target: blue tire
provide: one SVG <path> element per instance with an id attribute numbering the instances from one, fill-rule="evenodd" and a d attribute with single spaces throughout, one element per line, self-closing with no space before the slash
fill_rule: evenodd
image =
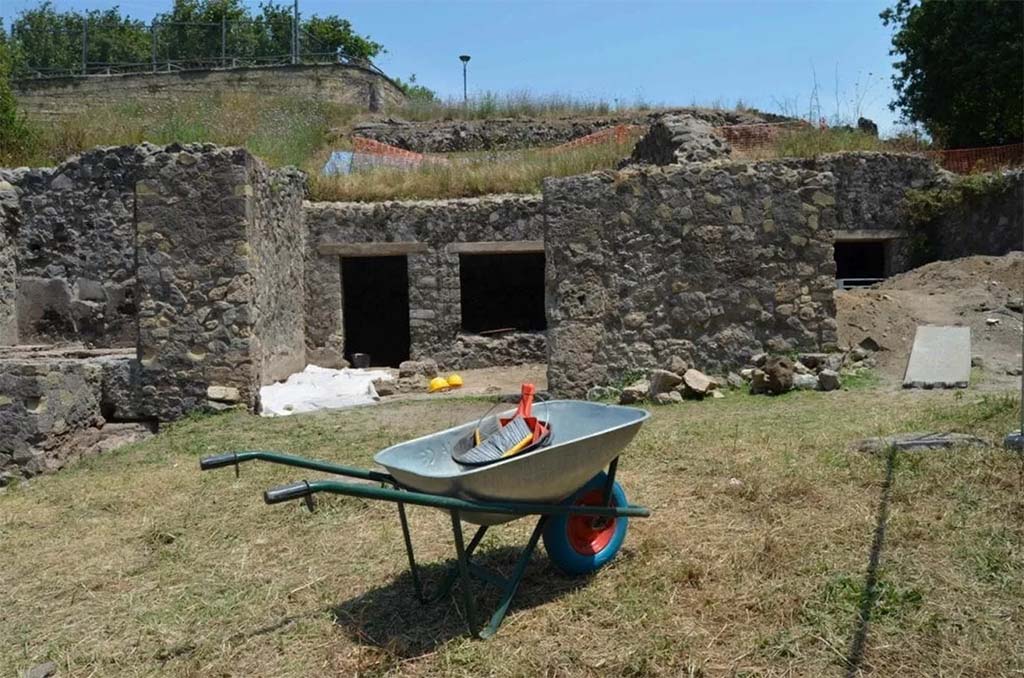
<path id="1" fill-rule="evenodd" d="M 622 546 L 628 527 L 628 518 L 595 519 L 587 516 L 550 516 L 543 531 L 544 545 L 550 559 L 559 569 L 570 575 L 582 575 L 594 572 L 613 559 Z M 564 503 L 582 505 L 601 505 L 607 474 L 600 472 Z M 625 493 L 616 481 L 612 488 L 612 504 L 618 506 L 628 505 Z"/>

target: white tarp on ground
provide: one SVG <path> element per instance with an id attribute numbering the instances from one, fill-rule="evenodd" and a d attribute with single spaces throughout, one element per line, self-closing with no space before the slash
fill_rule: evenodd
<path id="1" fill-rule="evenodd" d="M 371 382 L 377 378 L 390 379 L 391 375 L 385 370 L 351 369 L 333 369 L 310 365 L 301 372 L 291 375 L 286 381 L 261 387 L 262 416 L 279 416 L 325 409 L 335 409 L 374 403 L 378 397 Z"/>

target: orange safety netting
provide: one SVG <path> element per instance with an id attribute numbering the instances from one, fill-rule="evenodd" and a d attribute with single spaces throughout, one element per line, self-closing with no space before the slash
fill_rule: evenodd
<path id="1" fill-rule="evenodd" d="M 965 174 L 977 172 L 985 172 L 1007 167 L 1024 166 L 1024 143 L 1019 143 L 994 147 L 932 151 L 925 153 L 944 168 L 950 171 Z"/>
<path id="2" fill-rule="evenodd" d="M 602 129 L 590 134 L 570 141 L 551 148 L 550 151 L 568 150 L 581 147 L 606 143 L 612 141 L 619 144 L 623 144 L 629 141 L 632 137 L 640 134 L 646 127 L 638 125 L 619 124 L 613 127 Z"/>
<path id="3" fill-rule="evenodd" d="M 810 124 L 805 121 L 791 121 L 789 122 L 748 124 L 723 126 L 714 128 L 715 133 L 725 139 L 733 148 L 744 151 L 762 147 L 775 142 L 782 133 L 788 130 L 809 128 Z"/>

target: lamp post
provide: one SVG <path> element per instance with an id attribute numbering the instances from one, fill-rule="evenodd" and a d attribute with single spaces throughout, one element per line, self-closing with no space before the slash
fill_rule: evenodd
<path id="1" fill-rule="evenodd" d="M 471 58 L 470 55 L 463 54 L 459 56 L 459 58 L 463 64 L 464 97 L 464 106 L 468 104 L 467 74 L 467 65 Z"/>

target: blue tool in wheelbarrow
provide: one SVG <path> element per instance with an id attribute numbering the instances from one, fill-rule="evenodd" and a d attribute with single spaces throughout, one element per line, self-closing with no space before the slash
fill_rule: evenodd
<path id="1" fill-rule="evenodd" d="M 264 500 L 268 505 L 304 497 L 311 510 L 313 494 L 325 492 L 396 503 L 416 595 L 423 604 L 441 599 L 459 582 L 470 633 L 477 632 L 477 612 L 470 585 L 472 576 L 500 588 L 503 594 L 496 610 L 478 635 L 484 639 L 494 634 L 504 618 L 540 538 L 552 562 L 569 575 L 583 575 L 598 570 L 615 556 L 624 541 L 630 517 L 649 517 L 649 509 L 630 504 L 615 477 L 620 454 L 650 414 L 642 409 L 571 400 L 557 400 L 532 404 L 533 387 L 525 384 L 519 408 L 389 447 L 376 454 L 375 460 L 386 472 L 352 468 L 318 460 L 266 451 L 239 451 L 202 459 L 199 467 L 204 470 L 230 466 L 254 459 L 364 480 L 374 484 L 309 479 L 265 491 Z M 425 594 L 415 558 L 405 504 L 438 508 L 450 514 L 457 560 L 431 597 Z M 538 516 L 537 524 L 508 578 L 473 562 L 472 557 L 489 527 L 527 516 Z M 480 526 L 467 544 L 463 538 L 462 522 Z"/>

